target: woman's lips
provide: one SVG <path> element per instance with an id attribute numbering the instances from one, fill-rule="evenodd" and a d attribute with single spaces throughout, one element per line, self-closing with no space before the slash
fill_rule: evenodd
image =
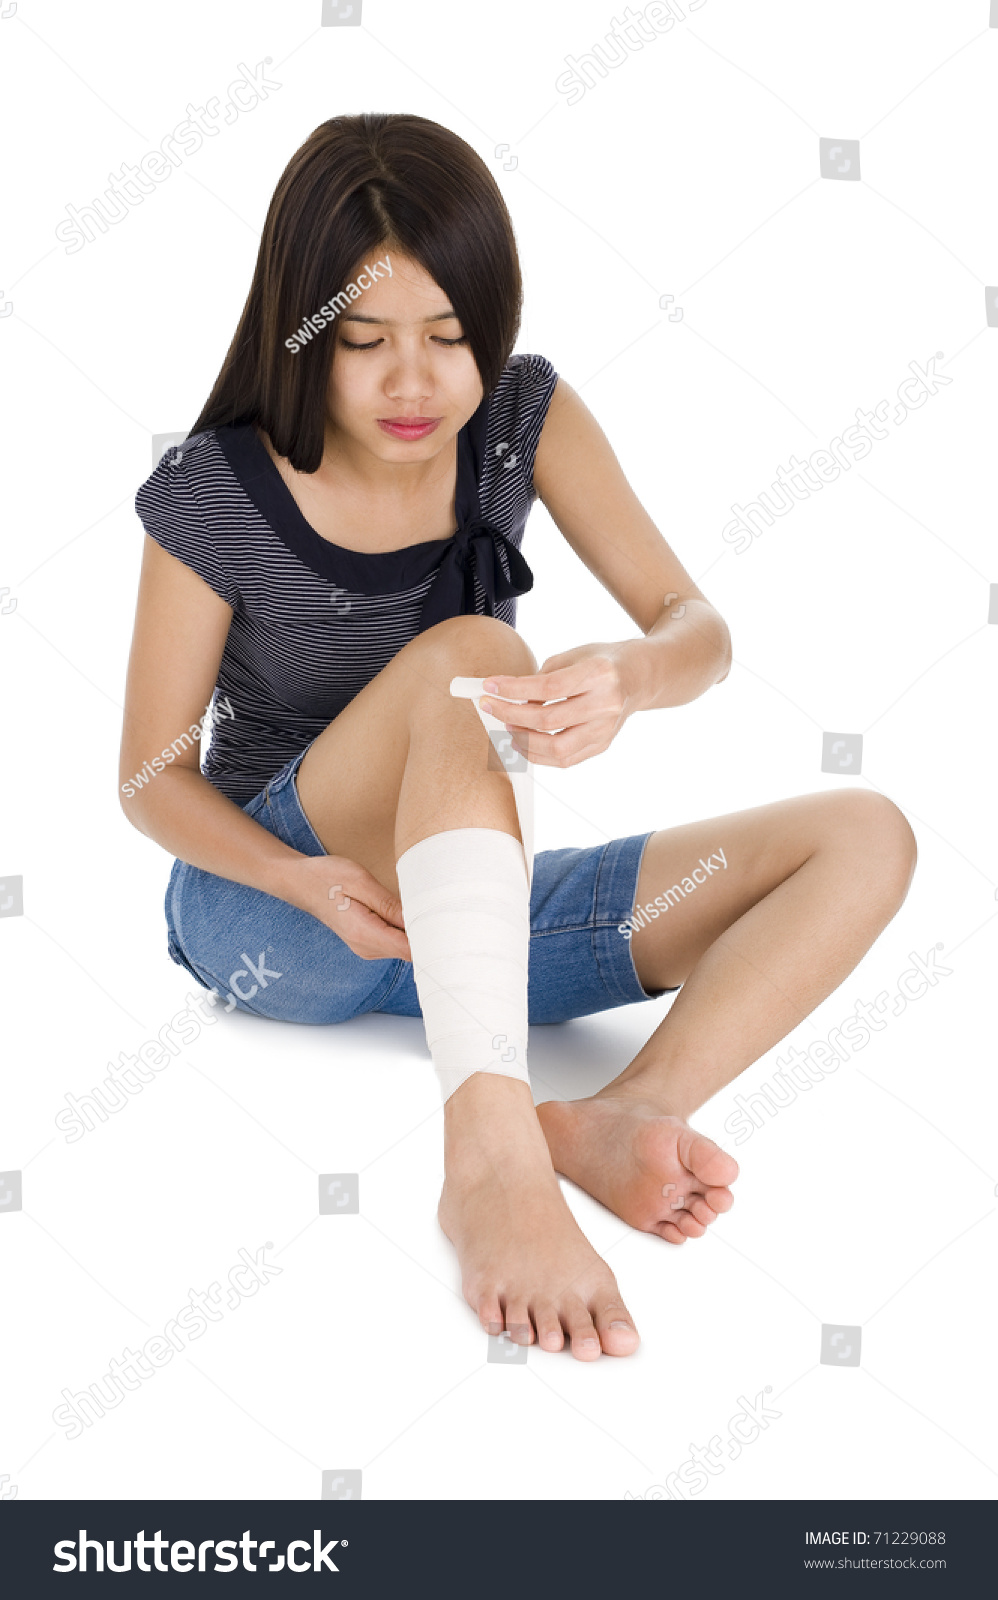
<path id="1" fill-rule="evenodd" d="M 434 431 L 439 425 L 441 418 L 408 417 L 377 419 L 379 427 L 391 436 L 408 441 L 420 440 Z"/>

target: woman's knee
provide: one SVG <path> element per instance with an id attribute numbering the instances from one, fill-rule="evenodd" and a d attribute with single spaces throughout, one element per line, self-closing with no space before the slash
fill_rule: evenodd
<path id="1" fill-rule="evenodd" d="M 868 871 L 875 880 L 879 879 L 888 893 L 897 894 L 903 899 L 910 885 L 917 862 L 917 842 L 910 824 L 899 807 L 885 795 L 872 790 L 850 789 L 838 794 L 836 810 L 839 822 L 855 847 L 860 845 L 869 859 Z"/>
<path id="2" fill-rule="evenodd" d="M 479 677 L 495 674 L 528 675 L 537 672 L 538 663 L 529 646 L 516 629 L 499 619 L 471 614 L 464 614 L 440 622 L 417 637 L 413 643 L 451 675 Z"/>

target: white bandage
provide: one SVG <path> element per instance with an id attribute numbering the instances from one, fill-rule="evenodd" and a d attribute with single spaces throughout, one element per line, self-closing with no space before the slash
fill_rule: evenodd
<path id="1" fill-rule="evenodd" d="M 528 1018 L 528 962 L 530 935 L 529 888 L 523 871 L 523 847 L 513 835 L 495 829 L 465 828 L 432 835 L 406 850 L 397 862 L 399 890 L 428 1045 L 446 1101 L 473 1073 L 482 1072 L 528 1081 L 526 1053 Z"/>
<path id="2" fill-rule="evenodd" d="M 450 695 L 472 699 L 479 717 L 486 729 L 494 749 L 512 784 L 526 867 L 528 887 L 532 885 L 533 852 L 533 775 L 529 762 L 512 747 L 512 735 L 507 732 L 502 721 L 481 709 L 478 702 L 483 696 L 493 702 L 504 701 L 504 697 L 485 693 L 483 678 L 455 677 L 450 682 Z M 506 701 L 512 705 L 526 704 L 524 701 Z"/>

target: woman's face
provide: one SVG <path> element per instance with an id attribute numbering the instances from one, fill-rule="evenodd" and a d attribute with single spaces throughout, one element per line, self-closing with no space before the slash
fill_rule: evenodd
<path id="1" fill-rule="evenodd" d="M 335 317 L 335 344 L 327 397 L 327 413 L 336 430 L 384 462 L 405 464 L 431 460 L 447 445 L 474 412 L 484 395 L 476 363 L 446 294 L 416 261 L 381 249 L 359 264 L 350 279 L 362 293 Z M 378 269 L 379 276 L 373 279 L 364 266 Z"/>

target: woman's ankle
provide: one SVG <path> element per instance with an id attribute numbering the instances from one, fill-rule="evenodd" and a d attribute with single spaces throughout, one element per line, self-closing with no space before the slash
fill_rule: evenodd
<path id="1" fill-rule="evenodd" d="M 444 1103 L 444 1150 L 446 1171 L 449 1179 L 474 1178 L 485 1169 L 541 1164 L 544 1168 L 550 1165 L 550 1154 L 535 1111 L 530 1086 L 521 1080 L 478 1071 L 474 1074 Z"/>

